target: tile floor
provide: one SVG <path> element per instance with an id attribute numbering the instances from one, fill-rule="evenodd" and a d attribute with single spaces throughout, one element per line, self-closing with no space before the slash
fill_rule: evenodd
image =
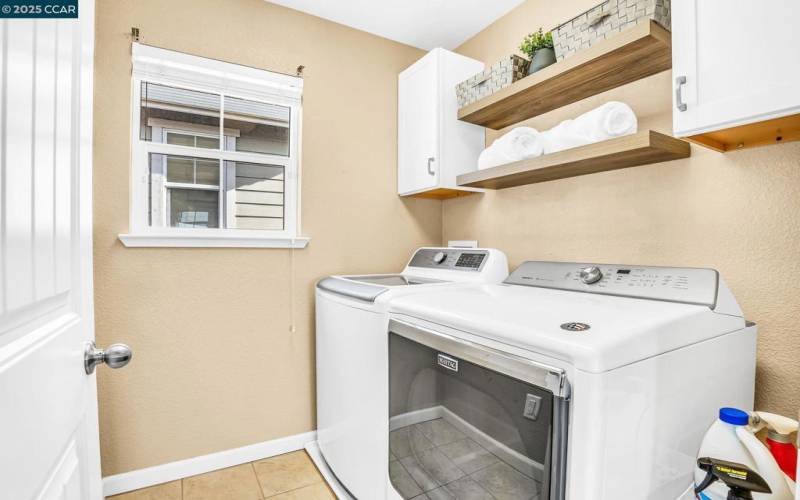
<path id="1" fill-rule="evenodd" d="M 308 455 L 303 450 L 294 452 L 171 482 L 111 497 L 108 500 L 313 500 L 336 500 L 335 496 L 329 488 Z"/>
<path id="2" fill-rule="evenodd" d="M 406 499 L 421 500 L 538 500 L 541 489 L 540 483 L 516 470 L 444 420 L 436 419 L 395 430 L 390 433 L 390 478 L 396 490 Z"/>

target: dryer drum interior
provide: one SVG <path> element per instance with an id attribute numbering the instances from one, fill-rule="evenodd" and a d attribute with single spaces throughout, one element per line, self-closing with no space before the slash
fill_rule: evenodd
<path id="1" fill-rule="evenodd" d="M 389 393 L 390 437 L 389 475 L 393 488 L 406 499 L 427 494 L 431 498 L 488 498 L 563 499 L 568 399 L 568 387 L 562 372 L 432 331 L 392 320 L 389 343 Z"/>

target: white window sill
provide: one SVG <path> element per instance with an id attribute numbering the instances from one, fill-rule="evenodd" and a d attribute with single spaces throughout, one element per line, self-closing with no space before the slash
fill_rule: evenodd
<path id="1" fill-rule="evenodd" d="M 305 248 L 311 239 L 307 237 L 299 237 L 291 238 L 282 236 L 246 235 L 239 235 L 223 234 L 219 235 L 201 234 L 176 234 L 141 233 L 137 234 L 119 234 L 118 237 L 125 247 L 183 247 L 206 248 Z"/>

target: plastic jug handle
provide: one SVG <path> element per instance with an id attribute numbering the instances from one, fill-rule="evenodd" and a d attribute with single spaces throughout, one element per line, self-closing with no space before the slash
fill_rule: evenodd
<path id="1" fill-rule="evenodd" d="M 772 498 L 776 500 L 792 500 L 793 495 L 787 482 L 785 474 L 781 471 L 777 463 L 772 455 L 769 451 L 750 430 L 742 426 L 737 426 L 735 432 L 740 441 L 745 447 L 756 465 L 756 469 L 768 483 L 772 490 Z"/>

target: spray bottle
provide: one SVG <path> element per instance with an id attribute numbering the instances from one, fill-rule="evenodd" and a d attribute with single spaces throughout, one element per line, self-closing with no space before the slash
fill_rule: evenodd
<path id="1" fill-rule="evenodd" d="M 699 498 L 706 489 L 718 480 L 729 490 L 725 500 L 752 500 L 754 492 L 771 494 L 771 490 L 765 480 L 754 471 L 742 464 L 715 459 L 707 457 L 698 458 L 697 465 L 701 470 L 706 471 L 707 475 L 701 483 L 695 487 L 695 493 Z"/>

